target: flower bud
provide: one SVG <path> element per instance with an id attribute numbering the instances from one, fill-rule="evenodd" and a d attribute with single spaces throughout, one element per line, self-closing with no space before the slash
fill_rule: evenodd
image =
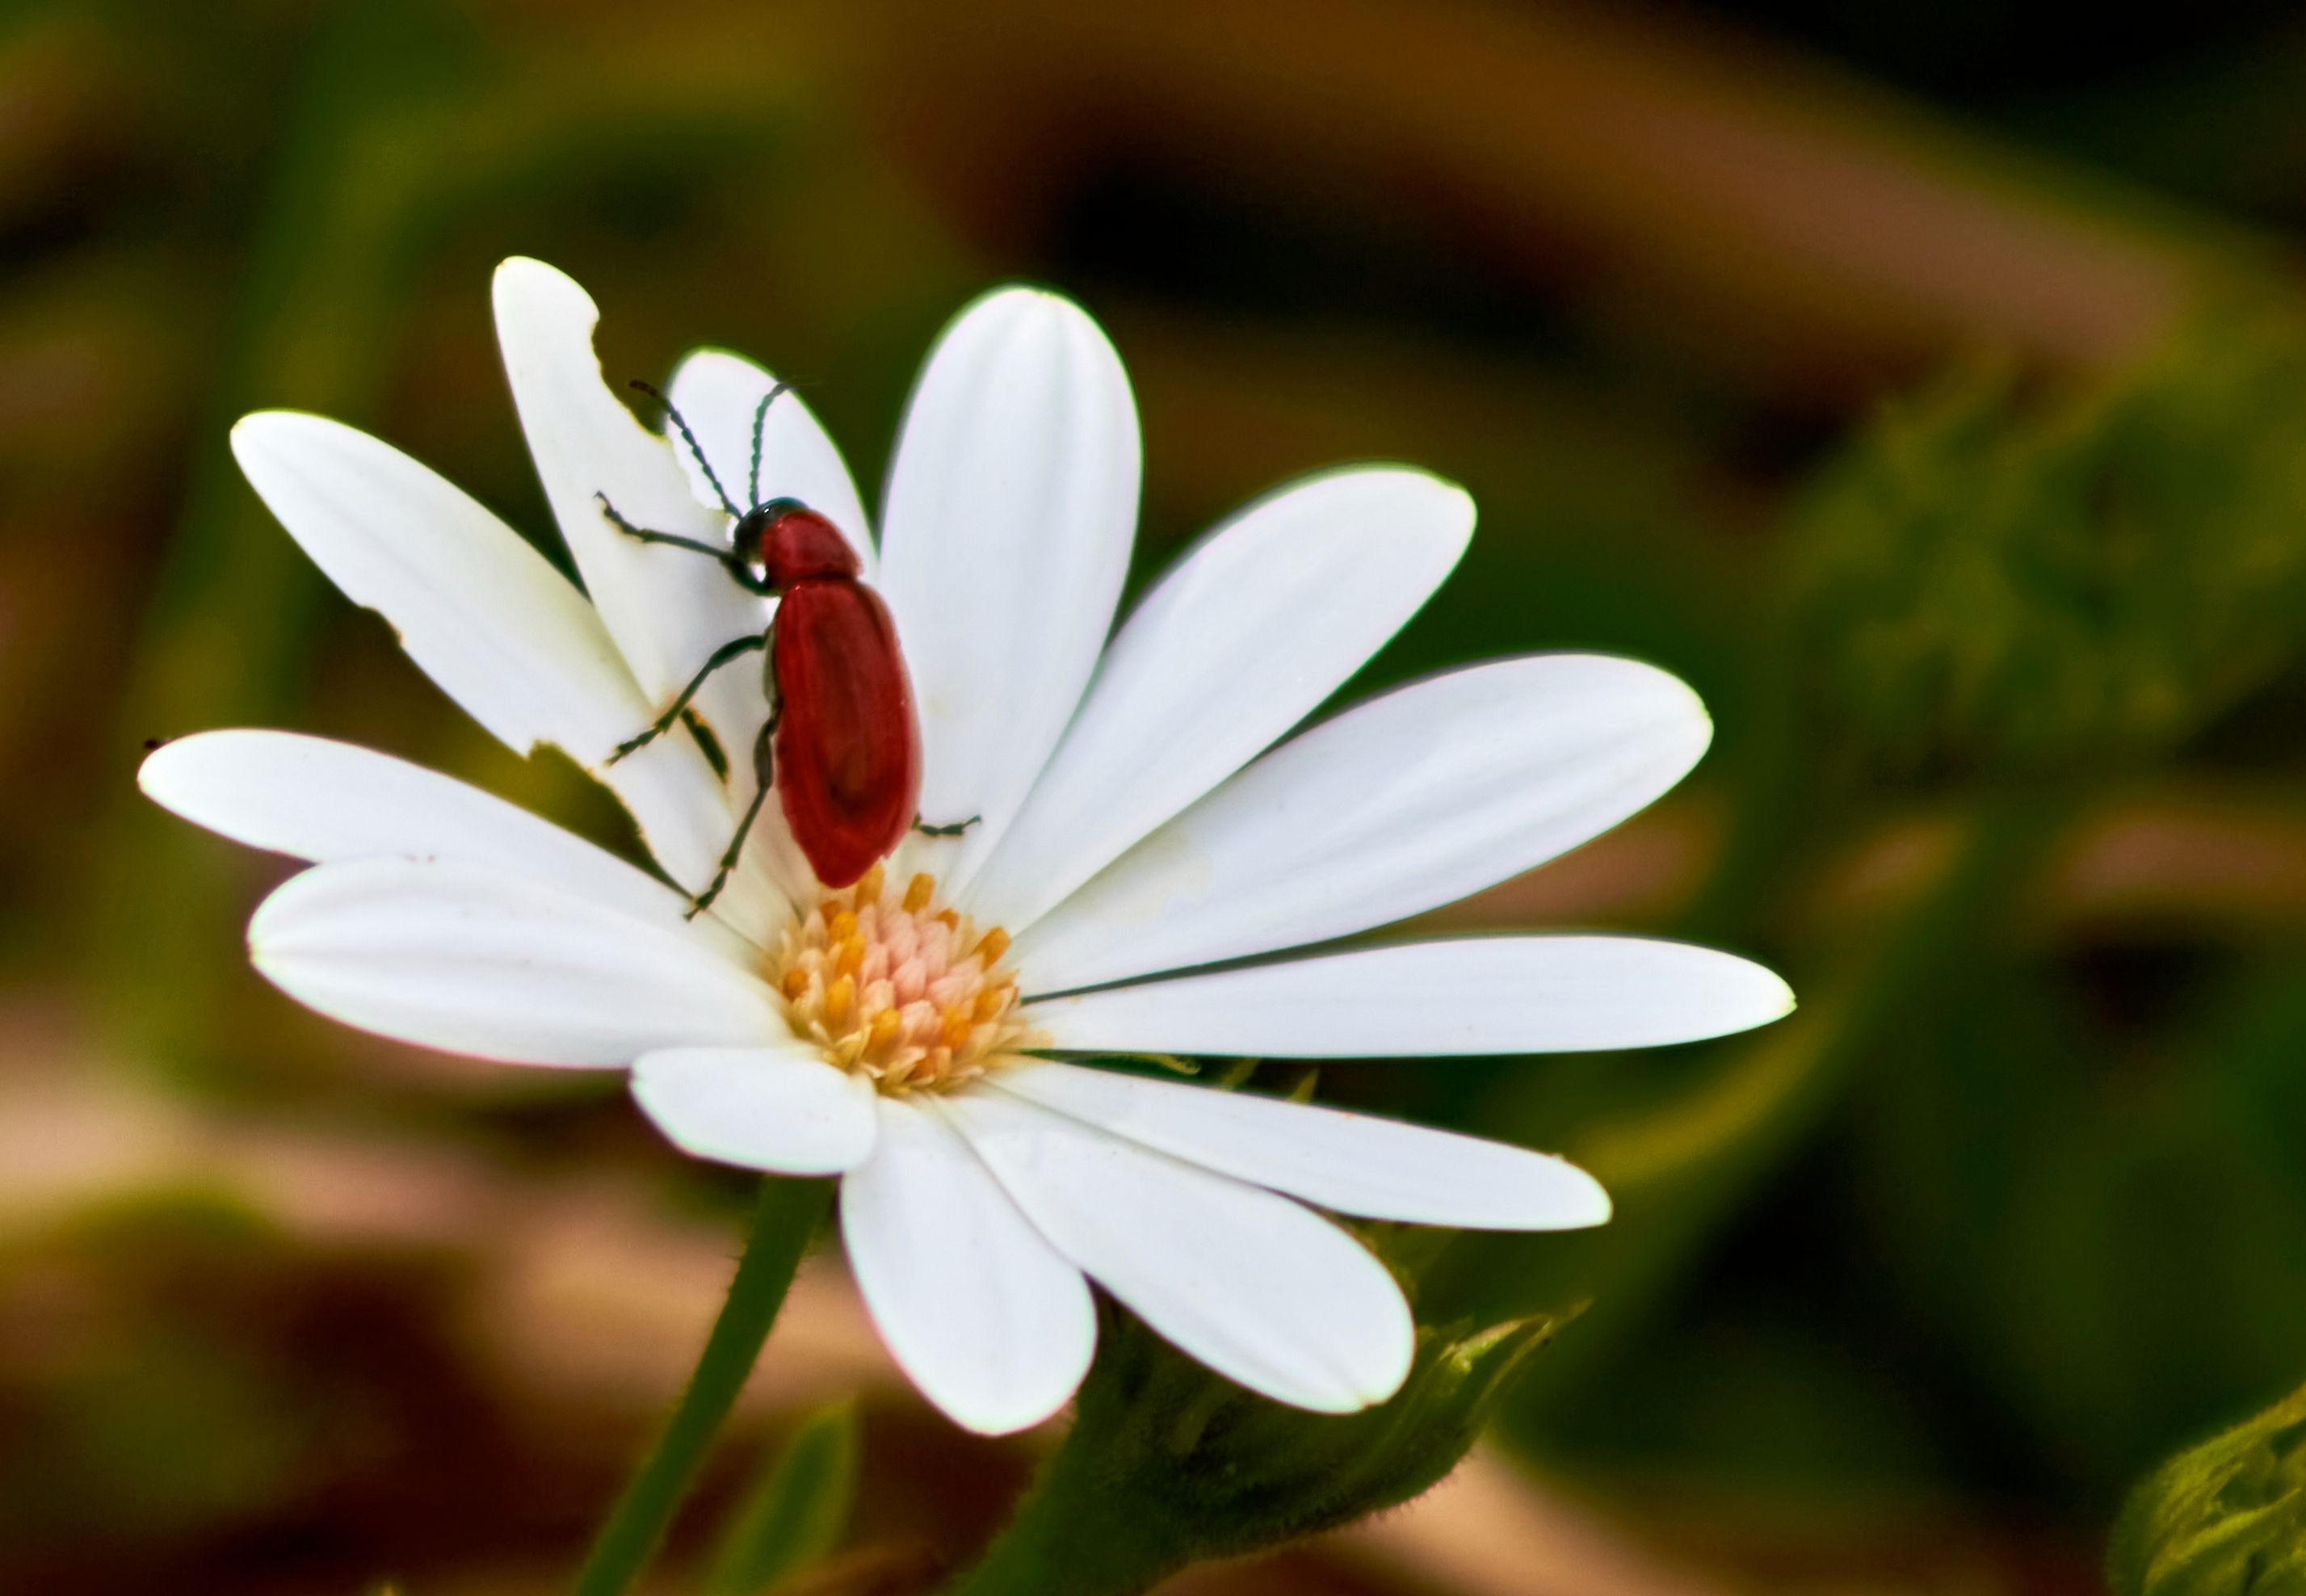
<path id="1" fill-rule="evenodd" d="M 1528 1357 L 1573 1315 L 1535 1315 L 1487 1325 L 1420 1322 L 1412 1370 L 1393 1398 L 1354 1414 L 1320 1414 L 1278 1404 L 1245 1390 L 1177 1352 L 1129 1313 L 1104 1304 L 1097 1364 L 1080 1394 L 1077 1420 L 1055 1467 L 1085 1466 L 1133 1514 L 1161 1523 L 1181 1561 L 1242 1555 L 1274 1547 L 1400 1505 L 1441 1481 L 1469 1450 Z M 1421 1273 L 1436 1232 L 1368 1224 L 1363 1234 L 1398 1273 Z"/>

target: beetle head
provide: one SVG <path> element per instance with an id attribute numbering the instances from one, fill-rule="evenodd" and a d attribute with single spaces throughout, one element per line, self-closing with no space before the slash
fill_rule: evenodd
<path id="1" fill-rule="evenodd" d="M 761 503 L 740 517 L 733 533 L 734 552 L 768 587 L 781 591 L 793 582 L 813 579 L 854 579 L 862 569 L 854 550 L 829 520 L 795 499 L 774 499 Z"/>

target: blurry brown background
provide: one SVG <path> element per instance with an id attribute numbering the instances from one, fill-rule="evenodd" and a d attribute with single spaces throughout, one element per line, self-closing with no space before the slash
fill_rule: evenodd
<path id="1" fill-rule="evenodd" d="M 1454 584 L 1354 689 L 1484 653 L 1576 645 L 1636 653 L 1688 677 L 1716 713 L 1716 752 L 1683 791 L 1578 856 L 1450 913 L 1451 924 L 1628 926 L 1715 940 L 1787 970 L 1805 1011 L 1758 1037 L 1636 1058 L 1338 1065 L 1328 1095 L 1572 1151 L 1619 1193 L 1622 1220 L 1595 1238 L 1461 1243 L 1436 1288 L 1477 1314 L 1596 1302 L 1524 1382 L 1492 1451 L 1420 1507 L 1274 1562 L 1189 1575 L 1180 1591 L 1674 1596 L 1724 1592 L 2085 1592 L 2121 1489 L 2172 1448 L 2306 1378 L 2306 688 L 2291 652 L 2306 509 L 2306 348 L 2289 322 L 2292 238 L 2306 212 L 2306 18 L 2282 5 L 2198 5 L 2127 23 L 2054 8 L 1285 3 L 814 4 L 90 0 L 9 7 L 0 44 L 0 1591 L 84 1592 L 551 1592 L 690 1360 L 727 1272 L 744 1185 L 670 1155 L 606 1086 L 415 1054 L 319 1022 L 246 970 L 237 928 L 285 862 L 252 858 L 148 809 L 132 786 L 143 739 L 223 724 L 283 724 L 375 745 L 474 778 L 615 843 L 618 816 L 565 765 L 516 761 L 461 717 L 307 566 L 230 468 L 228 423 L 260 405 L 320 409 L 382 434 L 551 542 L 496 362 L 487 275 L 509 252 L 551 260 L 594 294 L 610 373 L 658 376 L 696 343 L 738 347 L 799 384 L 867 483 L 877 481 L 914 362 L 953 308 L 1005 276 L 1054 282 L 1104 321 L 1132 371 L 1147 434 L 1140 581 L 1215 516 L 1292 474 L 1351 457 L 1413 459 L 1469 485 L 1482 527 Z M 893 1379 L 833 1259 L 813 1264 L 703 1501 L 702 1524 L 802 1406 L 864 1393 L 866 1490 L 825 1591 L 911 1591 L 990 1533 L 1034 1450 L 958 1435 Z M 2139 521 L 2080 495 L 2092 579 L 2028 586 L 2037 517 L 2004 510 L 2037 454 L 2104 434 L 2108 458 L 2173 460 Z M 1942 389 L 1986 371 L 1975 448 L 1905 447 L 1883 401 Z M 1865 696 L 1888 638 L 1946 668 L 1905 712 Z M 1865 486 L 1912 457 L 1931 525 Z M 2077 684 L 2088 705 L 2037 735 L 2042 683 Z M 2016 554 L 1946 564 L 1994 515 Z"/>

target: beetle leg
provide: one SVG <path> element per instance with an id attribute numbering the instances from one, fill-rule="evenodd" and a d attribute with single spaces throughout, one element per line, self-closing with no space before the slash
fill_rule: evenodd
<path id="1" fill-rule="evenodd" d="M 617 746 L 606 763 L 612 765 L 670 730 L 713 671 L 746 653 L 765 647 L 768 640 L 766 634 L 744 636 L 718 647 L 662 715 L 644 730 Z"/>
<path id="2" fill-rule="evenodd" d="M 621 531 L 643 542 L 685 548 L 726 563 L 733 559 L 731 551 L 700 540 L 643 528 L 632 523 L 615 508 L 603 492 L 596 491 L 594 496 L 608 519 Z"/>
<path id="3" fill-rule="evenodd" d="M 714 901 L 732 875 L 750 832 L 757 819 L 773 786 L 769 778 L 773 766 L 772 740 L 776 729 L 777 716 L 774 713 L 763 727 L 755 743 L 754 764 L 760 779 L 756 792 L 707 887 L 693 900 L 684 917 L 692 919 Z"/>
<path id="4" fill-rule="evenodd" d="M 756 739 L 753 760 L 757 781 L 756 790 L 707 887 L 694 899 L 684 917 L 692 918 L 710 906 L 725 886 L 737 864 L 747 838 L 773 787 L 773 739 L 781 719 L 781 704 L 774 706 Z"/>
<path id="5" fill-rule="evenodd" d="M 927 824 L 917 815 L 912 828 L 922 834 L 935 837 L 950 837 L 961 835 L 970 827 L 981 822 L 981 815 L 974 815 L 959 822 L 938 824 Z"/>
<path id="6" fill-rule="evenodd" d="M 773 784 L 773 738 L 781 722 L 782 704 L 781 701 L 772 704 L 770 714 L 756 739 L 754 751 L 754 766 L 757 785 L 765 789 Z"/>
<path id="7" fill-rule="evenodd" d="M 720 562 L 736 582 L 749 592 L 764 596 L 773 596 L 773 592 L 754 576 L 730 550 L 696 539 L 643 528 L 628 521 L 601 491 L 594 495 L 607 518 L 623 533 L 644 542 L 679 548 L 704 555 Z"/>

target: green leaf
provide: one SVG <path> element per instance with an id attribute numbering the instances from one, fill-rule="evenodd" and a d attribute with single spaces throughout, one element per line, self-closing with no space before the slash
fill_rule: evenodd
<path id="1" fill-rule="evenodd" d="M 703 1596 L 757 1596 L 824 1557 L 838 1543 L 850 1515 L 859 1478 L 859 1425 L 853 1398 L 817 1411 L 802 1422 L 782 1450 L 768 1462 L 722 1534 L 703 1586 Z"/>
<path id="2" fill-rule="evenodd" d="M 2306 1591 L 2306 1387 L 2262 1413 L 2169 1461 L 2137 1489 L 2116 1526 L 2109 1556 L 2109 1576 L 2115 1596 L 2298 1596 Z"/>

